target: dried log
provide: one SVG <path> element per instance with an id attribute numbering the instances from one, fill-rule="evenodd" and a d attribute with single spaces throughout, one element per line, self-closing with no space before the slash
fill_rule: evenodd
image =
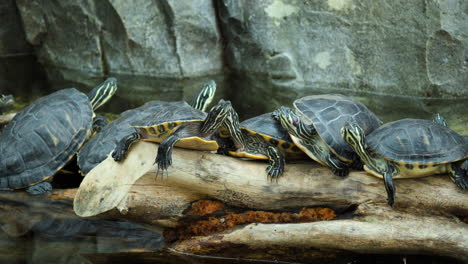
<path id="1" fill-rule="evenodd" d="M 230 205 L 266 210 L 278 210 L 308 206 L 323 206 L 344 207 L 371 202 L 386 207 L 386 194 L 382 180 L 368 175 L 364 172 L 352 171 L 348 177 L 343 178 L 333 175 L 330 170 L 310 162 L 299 164 L 288 164 L 284 174 L 277 183 L 268 182 L 264 162 L 246 161 L 230 157 L 203 152 L 175 149 L 173 155 L 173 166 L 169 168 L 169 177 L 160 177 L 155 184 L 177 187 L 218 199 Z M 86 176 L 78 191 L 74 206 L 75 212 L 81 216 L 90 216 L 105 212 L 116 207 L 127 194 L 137 179 L 146 174 L 155 180 L 155 170 L 154 159 L 157 148 L 156 144 L 141 142 L 134 145 L 124 162 L 116 163 L 109 157 Z M 445 176 L 432 176 L 418 179 L 396 180 L 397 194 L 395 210 L 409 207 L 424 208 L 429 212 L 435 211 L 468 216 L 468 192 L 459 189 Z M 134 190 L 139 189 L 134 185 Z"/>
<path id="2" fill-rule="evenodd" d="M 15 113 L 8 113 L 10 114 L 6 114 L 0 115 L 0 127 L 5 125 L 11 121 L 14 117 L 17 114 Z"/>
<path id="3" fill-rule="evenodd" d="M 173 245 L 173 248 L 179 251 L 193 253 L 215 254 L 226 248 L 241 245 L 254 249 L 259 248 L 280 248 L 286 246 L 300 248 L 314 248 L 324 250 L 334 250 L 338 249 L 360 253 L 413 254 L 443 255 L 463 259 L 468 259 L 468 227 L 463 223 L 458 223 L 442 217 L 412 217 L 407 214 L 397 214 L 389 212 L 387 216 L 377 216 L 358 218 L 351 220 L 341 220 L 294 224 L 251 224 L 226 234 L 219 234 L 185 240 Z M 388 218 L 389 214 L 394 218 Z"/>
<path id="4" fill-rule="evenodd" d="M 216 252 L 228 245 L 242 245 L 252 249 L 291 246 L 296 247 L 344 250 L 362 253 L 414 253 L 435 254 L 463 258 L 468 258 L 468 227 L 456 217 L 468 215 L 468 194 L 457 188 L 447 176 L 436 176 L 417 179 L 396 180 L 397 198 L 393 209 L 386 204 L 386 194 L 382 180 L 368 175 L 364 172 L 353 171 L 348 177 L 342 178 L 333 175 L 329 170 L 311 162 L 288 163 L 283 177 L 276 183 L 268 182 L 264 162 L 247 161 L 209 153 L 179 149 L 175 149 L 173 155 L 173 166 L 169 168 L 169 176 L 156 178 L 154 160 L 157 150 L 157 144 L 141 142 L 134 145 L 123 163 L 116 163 L 110 157 L 89 173 L 85 178 L 76 196 L 74 207 L 76 213 L 83 216 L 100 214 L 112 210 L 107 214 L 156 225 L 173 226 L 183 217 L 193 201 L 208 198 L 219 200 L 230 206 L 262 210 L 277 210 L 281 211 L 304 207 L 327 206 L 334 208 L 356 208 L 350 219 L 298 224 L 252 224 L 219 234 L 197 237 L 175 244 L 174 248 L 181 251 L 196 253 Z"/>

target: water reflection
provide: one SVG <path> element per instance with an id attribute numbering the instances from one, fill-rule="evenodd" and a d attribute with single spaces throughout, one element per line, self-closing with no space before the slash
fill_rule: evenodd
<path id="1" fill-rule="evenodd" d="M 81 254 L 96 254 L 135 251 L 156 251 L 163 246 L 162 236 L 158 232 L 152 232 L 137 224 L 124 221 L 111 221 L 95 218 L 80 218 L 75 215 L 70 201 L 50 199 L 45 196 L 31 196 L 23 192 L 0 192 L 0 221 L 1 225 L 0 238 L 0 263 L 90 263 Z"/>

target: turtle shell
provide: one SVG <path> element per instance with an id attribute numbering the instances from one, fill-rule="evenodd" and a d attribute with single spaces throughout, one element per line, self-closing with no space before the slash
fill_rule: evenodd
<path id="1" fill-rule="evenodd" d="M 156 112 L 161 111 L 161 107 L 163 106 L 163 102 L 159 101 L 150 101 L 139 107 L 125 111 L 115 120 L 110 123 L 93 138 L 83 145 L 78 155 L 78 164 L 82 173 L 86 174 L 97 165 L 107 158 L 107 157 L 115 148 L 121 139 L 134 131 L 131 124 L 142 120 L 151 116 Z"/>
<path id="2" fill-rule="evenodd" d="M 206 117 L 206 113 L 195 109 L 183 101 L 172 102 L 160 101 L 156 100 L 147 103 L 137 108 L 125 111 L 115 120 L 109 124 L 98 134 L 83 146 L 78 156 L 78 163 L 83 174 L 87 174 L 92 169 L 104 160 L 115 148 L 120 140 L 134 131 L 134 127 L 150 129 L 156 127 L 164 128 L 164 125 L 177 122 L 179 124 L 187 121 L 202 120 Z"/>
<path id="3" fill-rule="evenodd" d="M 388 123 L 374 131 L 366 138 L 366 142 L 371 151 L 378 154 L 387 159 L 400 162 L 425 164 L 432 163 L 436 164 L 457 161 L 468 157 L 468 145 L 464 137 L 452 130 L 428 120 L 412 119 L 404 119 Z"/>
<path id="4" fill-rule="evenodd" d="M 377 116 L 373 113 L 363 104 L 347 96 L 339 94 L 325 94 L 319 95 L 307 96 L 297 100 L 294 103 L 295 108 L 299 111 L 301 115 L 310 121 L 320 136 L 330 148 L 332 152 L 345 159 L 352 160 L 354 153 L 353 149 L 345 142 L 341 135 L 341 127 L 348 121 L 357 123 L 363 130 L 366 135 L 378 128 L 382 123 Z"/>
<path id="5" fill-rule="evenodd" d="M 153 114 L 142 119 L 132 123 L 132 126 L 137 127 L 145 127 L 161 125 L 167 123 L 181 121 L 179 122 L 198 121 L 202 121 L 206 118 L 207 114 L 203 112 L 192 107 L 184 101 L 169 102 L 157 101 L 160 102 L 154 105 Z"/>
<path id="6" fill-rule="evenodd" d="M 174 131 L 176 130 L 185 123 L 191 123 L 191 128 L 188 130 L 193 130 L 196 126 L 201 126 L 208 114 L 192 107 L 184 101 L 179 101 L 177 102 L 162 102 L 160 108 L 160 109 L 154 111 L 154 115 L 147 117 L 140 121 L 134 123 L 132 126 L 139 130 L 142 135 L 140 140 L 160 143 Z M 218 150 L 219 146 L 216 140 L 209 138 L 204 138 L 196 136 L 192 136 L 188 137 L 184 137 L 177 141 L 175 146 L 188 149 L 211 151 Z"/>
<path id="7" fill-rule="evenodd" d="M 280 122 L 273 118 L 272 113 L 267 113 L 246 120 L 240 123 L 241 129 L 251 134 L 260 136 L 266 141 L 277 147 L 285 153 L 289 159 L 301 158 L 304 157 L 304 153 L 293 143 L 288 133 L 288 131 L 281 126 Z"/>
<path id="8" fill-rule="evenodd" d="M 284 129 L 278 121 L 273 118 L 272 113 L 266 113 L 246 120 L 240 123 L 240 127 L 251 131 L 251 133 L 255 133 L 270 137 L 279 140 L 288 142 L 292 142 L 286 129 Z"/>
<path id="9" fill-rule="evenodd" d="M 3 129 L 3 134 L 0 138 L 0 189 L 13 189 L 24 188 L 48 179 L 64 166 L 77 152 L 91 132 L 92 125 L 93 111 L 87 95 L 73 88 L 61 90 L 39 99 L 18 113 L 10 123 Z"/>

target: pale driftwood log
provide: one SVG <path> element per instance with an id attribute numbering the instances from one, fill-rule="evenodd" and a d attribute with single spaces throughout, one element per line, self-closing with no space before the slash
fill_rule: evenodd
<path id="1" fill-rule="evenodd" d="M 224 234 L 196 238 L 174 245 L 177 250 L 195 252 L 212 252 L 232 243 L 253 248 L 290 246 L 347 250 L 360 253 L 418 253 L 443 255 L 461 258 L 468 258 L 468 226 L 454 216 L 468 216 L 468 193 L 458 189 L 445 175 L 415 179 L 396 180 L 397 192 L 395 208 L 390 208 L 386 203 L 386 195 L 382 180 L 368 175 L 363 172 L 352 172 L 348 177 L 342 178 L 332 175 L 329 169 L 321 167 L 311 162 L 296 164 L 288 163 L 283 177 L 276 183 L 268 182 L 265 170 L 267 164 L 262 162 L 246 161 L 214 154 L 180 149 L 174 149 L 173 164 L 167 177 L 155 179 L 154 159 L 157 149 L 157 144 L 140 142 L 134 145 L 123 163 L 115 163 L 110 157 L 86 176 L 75 199 L 75 211 L 84 215 L 96 215 L 111 210 L 120 212 L 119 216 L 150 224 L 173 226 L 194 200 L 211 198 L 220 200 L 230 205 L 262 210 L 280 210 L 315 206 L 348 207 L 353 204 L 357 208 L 351 219 L 302 224 L 260 225 L 249 225 Z"/>
<path id="2" fill-rule="evenodd" d="M 212 235 L 204 237 L 198 237 L 180 242 L 172 246 L 178 251 L 209 254 L 221 251 L 225 248 L 241 245 L 254 249 L 265 248 L 291 247 L 296 248 L 310 248 L 351 251 L 358 253 L 412 254 L 442 255 L 462 259 L 468 259 L 468 227 L 463 223 L 458 223 L 443 217 L 415 217 L 408 214 L 401 214 L 388 212 L 389 215 L 360 217 L 352 220 L 341 220 L 294 224 L 251 224 L 228 233 Z"/>
<path id="3" fill-rule="evenodd" d="M 287 164 L 285 173 L 276 184 L 267 180 L 265 162 L 246 161 L 221 155 L 175 148 L 173 155 L 173 164 L 169 169 L 169 175 L 157 179 L 153 184 L 177 187 L 218 199 L 230 205 L 267 210 L 297 207 L 330 205 L 336 207 L 373 203 L 386 207 L 386 194 L 382 180 L 368 175 L 364 172 L 351 172 L 349 176 L 344 178 L 333 175 L 330 170 L 312 162 L 303 164 Z M 134 145 L 123 162 L 117 163 L 109 157 L 86 176 L 79 189 L 74 204 L 75 212 L 81 216 L 91 216 L 116 208 L 132 187 L 136 190 L 139 186 L 132 186 L 144 174 L 155 179 L 155 169 L 154 160 L 157 149 L 157 144 L 141 142 Z M 414 179 L 395 180 L 397 191 L 395 210 L 409 207 L 424 208 L 428 211 L 435 211 L 468 216 L 468 192 L 459 189 L 444 175 Z"/>
<path id="4" fill-rule="evenodd" d="M 15 113 L 10 113 L 8 114 L 4 114 L 0 115 L 0 127 L 5 125 L 11 121 L 14 117 L 17 114 Z"/>
<path id="5" fill-rule="evenodd" d="M 178 224 L 178 220 L 184 217 L 184 211 L 188 209 L 192 202 L 203 199 L 210 199 L 205 195 L 176 187 L 155 184 L 153 176 L 147 176 L 139 179 L 116 207 L 117 210 L 110 213 L 110 216 L 122 217 L 142 223 L 147 224 L 155 225 L 163 227 L 176 227 Z"/>

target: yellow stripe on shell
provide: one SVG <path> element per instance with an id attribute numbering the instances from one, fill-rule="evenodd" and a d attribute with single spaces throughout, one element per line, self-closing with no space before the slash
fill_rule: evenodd
<path id="1" fill-rule="evenodd" d="M 198 137 L 191 137 L 187 138 L 184 138 L 179 140 L 174 146 L 182 148 L 191 149 L 205 151 L 216 151 L 219 147 L 218 143 L 214 140 L 209 140 Z"/>
<path id="2" fill-rule="evenodd" d="M 184 122 L 181 121 L 177 121 L 173 122 L 169 122 L 160 124 L 153 126 L 135 126 L 133 127 L 141 131 L 144 135 L 144 140 L 142 137 L 142 140 L 146 141 L 159 142 L 161 141 L 169 135 L 178 127 Z"/>
<path id="3" fill-rule="evenodd" d="M 274 138 L 270 136 L 264 134 L 258 133 L 246 128 L 242 128 L 242 129 L 251 134 L 261 136 L 265 141 L 270 143 L 284 153 L 299 153 L 303 152 L 298 149 L 294 147 L 297 146 L 292 142 L 288 142 L 284 140 Z M 286 148 L 284 147 L 285 143 L 289 144 L 290 145 Z"/>
<path id="4" fill-rule="evenodd" d="M 418 163 L 412 164 L 414 168 L 410 169 L 406 167 L 406 163 L 399 162 L 395 164 L 398 166 L 399 173 L 393 177 L 394 179 L 405 178 L 419 178 L 439 174 L 444 174 L 448 172 L 450 168 L 451 164 L 437 164 L 433 163 L 429 164 L 423 164 L 428 166 L 422 169 L 420 168 Z M 381 174 L 369 169 L 365 164 L 364 166 L 364 170 L 373 176 L 380 178 L 383 178 Z"/>
<path id="5" fill-rule="evenodd" d="M 260 154 L 254 154 L 243 152 L 238 152 L 230 151 L 228 152 L 230 156 L 241 158 L 247 158 L 261 160 L 268 160 L 268 157 L 264 155 Z"/>

